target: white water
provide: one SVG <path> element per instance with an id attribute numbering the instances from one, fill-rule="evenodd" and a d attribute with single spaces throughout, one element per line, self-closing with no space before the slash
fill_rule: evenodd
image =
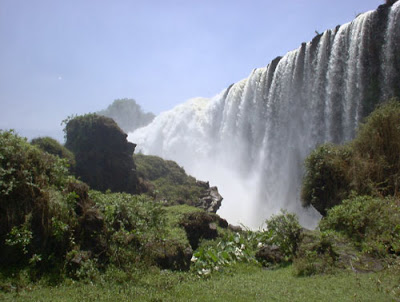
<path id="1" fill-rule="evenodd" d="M 361 15 L 352 22 L 335 29 L 324 32 L 322 36 L 270 63 L 267 67 L 253 70 L 249 77 L 226 89 L 212 99 L 196 98 L 161 114 L 148 126 L 128 135 L 128 139 L 138 144 L 137 151 L 177 161 L 189 173 L 200 179 L 209 180 L 212 185 L 217 185 L 224 200 L 218 213 L 232 224 L 242 223 L 253 228 L 259 227 L 266 218 L 284 208 L 297 213 L 303 226 L 314 227 L 320 216 L 313 208 L 301 208 L 299 197 L 304 159 L 317 144 L 329 141 L 341 143 L 354 137 L 356 127 L 360 121 L 372 108 L 375 103 L 392 95 L 400 73 L 397 67 L 400 36 L 400 6 L 398 2 L 387 12 L 372 11 Z"/>

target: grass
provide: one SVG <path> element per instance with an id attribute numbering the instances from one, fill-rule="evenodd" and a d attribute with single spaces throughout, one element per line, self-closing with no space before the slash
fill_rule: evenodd
<path id="1" fill-rule="evenodd" d="M 266 270 L 254 265 L 242 264 L 230 267 L 222 273 L 213 275 L 210 279 L 199 279 L 192 274 L 166 271 L 161 271 L 157 269 L 150 269 L 145 274 L 137 275 L 129 280 L 118 280 L 111 275 L 107 278 L 97 281 L 93 284 L 87 284 L 68 280 L 58 286 L 36 285 L 26 288 L 20 292 L 0 293 L 0 300 L 7 301 L 127 301 L 282 301 L 396 301 L 385 289 L 380 280 L 384 273 L 358 274 L 346 271 L 335 274 L 309 277 L 295 277 L 291 266 L 274 270 Z"/>

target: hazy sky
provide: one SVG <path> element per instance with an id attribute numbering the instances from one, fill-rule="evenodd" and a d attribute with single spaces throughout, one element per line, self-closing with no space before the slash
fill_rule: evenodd
<path id="1" fill-rule="evenodd" d="M 40 135 L 50 135 L 62 140 L 60 122 L 69 115 L 92 112 L 106 108 L 116 98 L 133 98 L 146 110 L 157 114 L 191 98 L 199 96 L 210 97 L 218 93 L 229 85 L 248 76 L 253 68 L 265 66 L 274 58 L 298 47 L 315 36 L 315 31 L 321 32 L 352 20 L 359 13 L 377 8 L 384 1 L 378 0 L 283 0 L 277 1 L 263 0 L 188 0 L 182 1 L 156 0 L 0 0 L 0 129 L 15 128 L 21 134 L 30 138 Z"/>

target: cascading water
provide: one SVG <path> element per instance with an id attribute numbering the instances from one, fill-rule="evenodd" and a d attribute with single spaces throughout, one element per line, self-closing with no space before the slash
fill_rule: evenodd
<path id="1" fill-rule="evenodd" d="M 342 143 L 354 137 L 356 127 L 364 116 L 371 112 L 376 104 L 394 95 L 400 95 L 400 1 L 391 6 L 384 5 L 373 11 L 360 15 L 352 22 L 325 32 L 299 48 L 271 62 L 267 67 L 254 70 L 249 77 L 233 85 L 211 99 L 197 98 L 161 114 L 149 125 L 129 135 L 129 140 L 138 144 L 137 149 L 147 154 L 152 154 L 177 161 L 191 174 L 201 179 L 206 179 L 217 186 L 225 199 L 218 213 L 232 223 L 242 223 L 251 227 L 259 227 L 267 217 L 283 208 L 296 212 L 304 226 L 312 227 L 318 220 L 319 215 L 315 210 L 302 208 L 299 199 L 299 192 L 303 170 L 303 162 L 308 153 L 319 144 L 327 141 Z"/>

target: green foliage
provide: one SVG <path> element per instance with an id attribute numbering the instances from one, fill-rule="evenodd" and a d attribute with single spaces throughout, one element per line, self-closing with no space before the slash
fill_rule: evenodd
<path id="1" fill-rule="evenodd" d="M 74 156 L 72 152 L 62 145 L 56 140 L 50 137 L 37 137 L 39 138 L 32 139 L 31 144 L 36 146 L 40 148 L 42 150 L 46 152 L 57 156 L 61 158 L 66 159 L 70 167 L 70 169 L 72 172 L 75 166 L 75 160 Z"/>
<path id="2" fill-rule="evenodd" d="M 225 233 L 223 237 L 213 241 L 204 241 L 194 253 L 192 260 L 192 270 L 201 276 L 208 276 L 215 271 L 219 271 L 225 267 L 239 262 L 257 263 L 255 256 L 258 249 L 264 245 L 277 245 L 284 256 L 286 261 L 291 261 L 297 252 L 297 247 L 300 240 L 301 228 L 295 215 L 282 210 L 281 214 L 274 215 L 266 221 L 267 229 L 260 231 L 254 231 L 248 230 L 241 233 L 235 233 L 229 232 Z"/>
<path id="3" fill-rule="evenodd" d="M 113 102 L 107 109 L 100 111 L 96 114 L 109 117 L 116 121 L 116 122 L 126 133 L 131 132 L 138 128 L 145 126 L 151 122 L 155 117 L 153 113 L 147 113 L 143 112 L 142 108 L 137 104 L 134 99 L 118 99 Z"/>
<path id="4" fill-rule="evenodd" d="M 366 121 L 360 127 L 354 142 L 354 148 L 356 156 L 353 160 L 358 163 L 354 165 L 353 180 L 352 185 L 359 195 L 364 194 L 370 194 L 388 196 L 398 194 L 400 183 L 400 100 L 393 99 L 379 107 L 367 117 Z"/>
<path id="5" fill-rule="evenodd" d="M 266 242 L 266 243 L 272 245 L 277 245 L 286 258 L 287 261 L 290 261 L 297 251 L 297 247 L 300 239 L 301 231 L 302 230 L 297 217 L 295 213 L 289 213 L 285 210 L 281 210 L 281 214 L 273 215 L 266 222 L 268 236 Z"/>
<path id="6" fill-rule="evenodd" d="M 328 211 L 328 215 L 321 220 L 320 225 L 321 230 L 334 230 L 344 234 L 356 242 L 367 252 L 383 256 L 389 253 L 400 254 L 400 203 L 398 199 L 390 198 L 375 198 L 368 196 L 357 196 L 350 199 L 344 200 L 342 204 L 333 208 Z"/>
<path id="7" fill-rule="evenodd" d="M 96 204 L 96 206 L 104 216 L 108 241 L 107 245 L 109 250 L 110 260 L 115 266 L 123 268 L 132 265 L 132 260 L 138 258 L 139 260 L 146 256 L 146 245 L 165 239 L 166 235 L 166 225 L 164 208 L 160 204 L 155 202 L 145 195 L 132 195 L 124 193 L 108 193 L 104 194 L 95 191 L 91 191 L 90 196 Z"/>
<path id="8" fill-rule="evenodd" d="M 306 173 L 304 177 L 301 195 L 302 202 L 304 206 L 313 205 L 321 214 L 326 215 L 326 210 L 340 203 L 342 199 L 346 198 L 348 194 L 350 181 L 348 174 L 350 166 L 352 150 L 347 146 L 337 146 L 330 144 L 326 144 L 320 146 L 311 153 L 305 160 Z"/>
<path id="9" fill-rule="evenodd" d="M 28 254 L 28 247 L 31 243 L 32 237 L 32 232 L 28 223 L 26 223 L 18 227 L 16 225 L 12 228 L 8 235 L 8 237 L 5 241 L 6 245 L 13 246 L 18 246 L 22 250 L 24 254 Z"/>
<path id="10" fill-rule="evenodd" d="M 22 235 L 31 234 L 32 240 L 26 242 L 21 246 L 24 255 L 29 258 L 34 253 L 41 254 L 44 249 L 48 248 L 51 224 L 52 206 L 51 194 L 55 190 L 61 190 L 68 180 L 68 174 L 66 161 L 43 151 L 29 143 L 24 139 L 16 135 L 11 131 L 0 131 L 0 253 L 1 257 L 0 264 L 4 261 L 8 263 L 21 260 L 20 258 L 6 259 L 8 254 L 16 251 L 4 245 L 7 235 L 10 243 L 15 243 L 19 235 L 21 240 L 28 237 Z M 11 247 L 19 245 L 11 245 Z"/>
<path id="11" fill-rule="evenodd" d="M 348 242 L 344 241 L 340 235 L 330 231 L 321 232 L 317 231 L 305 231 L 302 235 L 294 261 L 293 260 L 294 271 L 297 276 L 308 276 L 325 273 L 333 272 L 337 265 L 337 261 L 339 257 L 339 250 L 338 246 L 347 246 Z"/>
<path id="12" fill-rule="evenodd" d="M 156 156 L 151 156 L 140 154 L 135 154 L 133 157 L 136 165 L 138 176 L 149 183 L 147 186 L 153 196 L 158 200 L 168 201 L 169 204 L 185 203 L 193 206 L 197 200 L 204 194 L 204 189 L 197 185 L 196 179 L 186 174 L 185 170 L 174 161 L 166 160 Z"/>
<path id="13" fill-rule="evenodd" d="M 359 195 L 386 196 L 398 196 L 400 180 L 400 102 L 395 99 L 381 105 L 366 118 L 365 122 L 360 127 L 354 141 L 342 146 L 337 146 L 326 144 L 319 147 L 308 156 L 305 162 L 306 173 L 304 177 L 301 197 L 304 206 L 313 205 L 322 215 L 326 215 L 327 210 L 340 203 L 344 199 L 348 199 L 353 192 Z"/>
<path id="14" fill-rule="evenodd" d="M 192 259 L 192 271 L 196 272 L 200 276 L 204 277 L 209 276 L 212 272 L 221 270 L 226 266 L 232 265 L 239 262 L 251 262 L 255 263 L 256 261 L 254 257 L 254 242 L 247 236 L 239 233 L 228 233 L 221 239 L 217 243 L 209 241 L 199 247 L 194 253 Z"/>
<path id="15" fill-rule="evenodd" d="M 156 203 L 148 197 L 144 195 L 132 195 L 125 193 L 108 193 L 104 194 L 95 191 L 91 191 L 90 196 L 95 202 L 97 207 L 104 215 L 105 220 L 108 226 L 115 230 L 123 229 L 134 233 L 141 236 L 153 230 L 152 236 L 161 236 L 165 225 L 164 208 L 158 203 Z"/>

